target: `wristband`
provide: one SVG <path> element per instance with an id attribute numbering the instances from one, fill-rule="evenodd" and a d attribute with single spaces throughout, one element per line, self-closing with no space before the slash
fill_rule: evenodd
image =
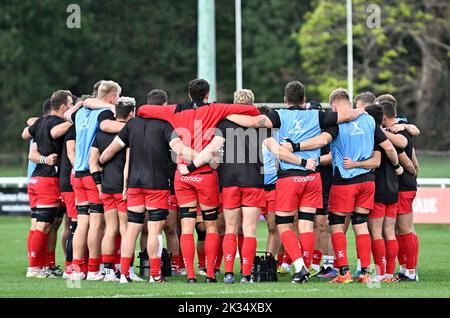
<path id="1" fill-rule="evenodd" d="M 101 173 L 98 171 L 96 171 L 91 174 L 93 178 L 96 185 L 97 185 L 101 184 L 102 180 Z"/>
<path id="2" fill-rule="evenodd" d="M 300 143 L 295 143 L 290 139 L 286 139 L 286 141 L 290 143 L 292 147 L 294 153 L 295 152 L 301 151 L 300 150 Z"/>
<path id="3" fill-rule="evenodd" d="M 191 162 L 187 167 L 188 171 L 191 172 L 195 171 L 197 168 L 193 162 Z"/>
<path id="4" fill-rule="evenodd" d="M 40 158 L 40 162 L 41 164 L 45 164 L 46 158 L 48 157 L 41 155 Z"/>
<path id="5" fill-rule="evenodd" d="M 397 165 L 394 165 L 394 169 L 396 170 L 401 167 L 400 163 L 397 163 Z"/>
<path id="6" fill-rule="evenodd" d="M 306 167 L 307 161 L 306 159 L 302 158 L 301 160 L 301 164 L 299 164 L 303 167 Z"/>

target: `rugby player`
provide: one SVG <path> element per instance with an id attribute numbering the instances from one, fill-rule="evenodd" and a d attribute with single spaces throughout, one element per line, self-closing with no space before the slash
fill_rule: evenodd
<path id="1" fill-rule="evenodd" d="M 113 141 L 102 153 L 99 161 L 104 164 L 113 158 L 116 153 L 126 146 L 130 147 L 129 165 L 127 189 L 127 208 L 128 222 L 126 234 L 122 239 L 121 258 L 121 274 L 120 283 L 126 283 L 131 282 L 129 267 L 130 261 L 135 249 L 136 239 L 143 227 L 146 211 L 148 215 L 148 238 L 147 249 L 150 259 L 150 282 L 157 283 L 164 283 L 168 281 L 161 275 L 161 258 L 158 252 L 160 244 L 158 238 L 164 226 L 168 213 L 168 199 L 170 195 L 169 184 L 169 168 L 167 164 L 167 156 L 170 148 L 187 160 L 192 160 L 195 153 L 189 148 L 184 146 L 178 135 L 169 123 L 159 120 L 137 117 L 128 121 L 124 128 L 118 134 Z"/>
<path id="2" fill-rule="evenodd" d="M 368 271 L 371 257 L 371 242 L 367 224 L 369 210 L 373 209 L 374 195 L 375 190 L 373 168 L 378 166 L 380 162 L 379 151 L 374 152 L 375 145 L 379 145 L 385 152 L 394 167 L 396 174 L 400 174 L 404 171 L 399 163 L 397 154 L 394 147 L 371 116 L 365 114 L 351 121 L 327 128 L 319 137 L 300 143 L 298 147 L 306 150 L 321 147 L 332 141 L 331 146 L 334 178 L 330 193 L 329 206 L 329 222 L 332 233 L 332 239 L 335 255 L 339 268 L 339 275 L 330 282 L 335 283 L 349 283 L 353 281 L 348 265 L 347 252 L 347 244 L 345 232 L 345 218 L 350 212 L 354 232 L 356 237 L 357 252 L 361 260 L 361 274 L 357 282 L 370 282 Z M 332 92 L 329 99 L 333 111 L 339 112 L 353 108 L 347 90 L 339 88 Z M 348 161 L 362 161 L 361 165 L 354 169 L 348 166 Z"/>
<path id="3" fill-rule="evenodd" d="M 309 273 L 307 269 L 311 264 L 314 247 L 314 239 L 313 224 L 316 209 L 322 207 L 322 188 L 320 176 L 318 172 L 311 173 L 305 166 L 306 162 L 300 167 L 280 160 L 280 169 L 276 187 L 276 221 L 282 243 L 296 267 L 292 282 L 297 283 L 303 283 L 308 281 Z M 254 117 L 233 115 L 227 118 L 244 127 L 255 127 L 279 128 L 278 137 L 278 142 L 285 142 L 292 143 L 291 148 L 297 157 L 318 160 L 320 156 L 320 149 L 312 151 L 304 151 L 295 147 L 298 142 L 318 136 L 323 128 L 354 119 L 361 115 L 364 111 L 348 109 L 340 113 L 332 112 L 326 113 L 311 109 L 307 110 L 305 106 L 305 88 L 299 81 L 293 81 L 286 84 L 284 100 L 288 108 L 275 111 L 268 114 Z M 292 228 L 295 216 L 298 212 L 298 224 L 301 246 Z"/>
<path id="4" fill-rule="evenodd" d="M 416 269 L 418 253 L 418 238 L 413 226 L 413 215 L 412 204 L 416 195 L 417 187 L 417 183 L 415 177 L 418 172 L 411 169 L 405 169 L 404 173 L 399 176 L 399 193 L 397 211 L 397 218 L 396 227 L 398 234 L 397 239 L 399 246 L 399 250 L 398 257 L 400 265 L 402 265 L 398 279 L 404 281 L 417 281 Z M 393 103 L 383 103 L 384 112 L 383 127 L 389 129 L 396 124 L 396 109 Z M 396 132 L 406 138 L 407 144 L 404 148 L 404 152 L 409 159 L 413 162 L 413 156 L 414 150 L 411 137 L 407 129 Z"/>
<path id="5" fill-rule="evenodd" d="M 50 99 L 51 109 L 50 115 L 39 119 L 32 126 L 27 129 L 27 133 L 33 137 L 36 143 L 38 152 L 41 153 L 40 162 L 34 171 L 30 180 L 29 190 L 35 199 L 36 209 L 36 229 L 31 239 L 30 246 L 29 266 L 26 277 L 36 277 L 41 278 L 50 276 L 46 273 L 42 272 L 40 267 L 48 264 L 43 264 L 42 261 L 47 253 L 49 232 L 51 231 L 54 221 L 58 214 L 60 203 L 59 178 L 59 172 L 60 158 L 62 150 L 63 137 L 72 124 L 65 123 L 63 119 L 64 112 L 73 105 L 72 95 L 69 91 L 58 90 L 52 94 Z M 46 164 L 46 156 L 52 154 L 56 154 L 58 158 L 57 166 L 51 166 Z"/>
<path id="6" fill-rule="evenodd" d="M 366 109 L 364 108 L 375 103 L 376 99 L 376 97 L 373 93 L 369 92 L 365 92 L 359 94 L 354 97 L 354 101 L 356 108 Z"/>
<path id="7" fill-rule="evenodd" d="M 175 176 L 175 188 L 177 203 L 180 208 L 182 233 L 180 243 L 188 276 L 188 283 L 196 283 L 194 264 L 195 246 L 193 233 L 195 229 L 197 205 L 200 206 L 206 227 L 205 250 L 207 270 L 207 282 L 216 282 L 214 268 L 219 246 L 219 237 L 217 229 L 217 222 L 219 206 L 219 194 L 217 174 L 210 166 L 204 165 L 189 176 L 182 176 L 177 172 Z M 214 135 L 214 129 L 219 121 L 234 113 L 241 114 L 255 115 L 259 113 L 255 106 L 214 103 L 208 103 L 209 93 L 209 83 L 202 79 L 196 79 L 191 81 L 188 88 L 190 101 L 183 104 L 162 106 L 143 105 L 139 108 L 138 115 L 143 117 L 160 119 L 168 121 L 179 133 L 184 143 L 199 152 L 208 144 Z"/>
<path id="8" fill-rule="evenodd" d="M 113 159 L 109 162 L 101 169 L 99 162 L 100 155 L 111 143 L 114 139 L 116 135 L 99 131 L 96 136 L 90 150 L 89 166 L 91 174 L 93 175 L 101 171 L 101 183 L 97 185 L 100 189 L 101 196 L 100 197 L 104 205 L 105 225 L 105 232 L 101 243 L 102 260 L 105 270 L 104 281 L 119 281 L 114 271 L 115 247 L 115 241 L 118 234 L 119 236 L 119 217 L 118 213 L 127 214 L 127 205 L 123 197 L 124 190 L 126 187 L 124 180 L 125 176 L 124 171 L 126 163 L 126 154 L 127 150 L 123 149 L 116 154 Z M 136 104 L 134 98 L 124 97 L 119 97 L 116 107 L 116 120 L 120 122 L 126 123 L 133 117 Z M 133 273 L 130 277 L 136 281 L 141 281 L 143 280 Z"/>
<path id="9" fill-rule="evenodd" d="M 101 81 L 98 90 L 98 95 L 96 99 L 88 98 L 65 113 L 64 117 L 70 122 L 75 123 L 76 135 L 76 148 L 74 169 L 75 173 L 73 186 L 76 200 L 77 216 L 77 227 L 74 234 L 73 243 L 73 255 L 71 280 L 80 280 L 85 278 L 86 265 L 85 261 L 86 241 L 89 252 L 89 259 L 87 265 L 87 280 L 102 280 L 103 276 L 100 270 L 100 261 L 101 244 L 104 226 L 103 206 L 96 184 L 101 182 L 100 173 L 91 175 L 89 168 L 89 151 L 98 129 L 111 133 L 117 133 L 125 124 L 115 120 L 113 112 L 122 88 L 114 81 Z"/>

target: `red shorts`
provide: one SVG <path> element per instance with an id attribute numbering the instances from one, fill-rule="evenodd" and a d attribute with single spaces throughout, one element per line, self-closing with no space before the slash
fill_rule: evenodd
<path id="1" fill-rule="evenodd" d="M 261 213 L 263 215 L 268 214 L 266 213 L 271 213 L 275 212 L 276 208 L 275 210 L 276 204 L 275 206 L 276 198 L 276 191 L 274 188 L 273 190 L 267 191 L 265 191 L 265 207 L 262 208 Z"/>
<path id="2" fill-rule="evenodd" d="M 398 203 L 398 207 L 397 214 L 400 215 L 405 214 L 409 214 L 413 213 L 413 202 L 416 196 L 416 191 L 401 191 L 399 192 Z"/>
<path id="3" fill-rule="evenodd" d="M 177 204 L 176 195 L 174 195 L 170 194 L 169 199 L 169 210 L 173 211 L 177 211 Z"/>
<path id="4" fill-rule="evenodd" d="M 55 177 L 31 177 L 29 182 L 28 189 L 29 198 L 30 198 L 30 206 L 34 208 L 39 205 L 43 206 L 56 205 L 61 205 L 61 196 L 59 188 L 59 178 Z"/>
<path id="5" fill-rule="evenodd" d="M 129 188 L 127 192 L 127 203 L 128 207 L 141 206 L 143 205 L 150 208 L 169 209 L 169 202 L 170 190 L 155 190 L 139 188 Z"/>
<path id="6" fill-rule="evenodd" d="M 223 209 L 233 209 L 238 208 L 242 206 L 263 208 L 265 205 L 265 192 L 263 188 L 249 188 L 243 187 L 234 186 L 230 187 L 223 187 L 222 191 L 223 203 Z"/>
<path id="7" fill-rule="evenodd" d="M 123 200 L 122 193 L 114 194 L 101 193 L 101 197 L 100 197 L 103 203 L 104 207 L 104 211 L 107 212 L 111 210 L 117 209 L 119 213 L 120 212 L 123 213 L 127 213 L 127 202 Z"/>
<path id="8" fill-rule="evenodd" d="M 182 176 L 177 169 L 175 176 L 174 183 L 178 206 L 181 206 L 193 201 L 198 201 L 200 204 L 211 207 L 215 207 L 219 206 L 219 192 L 217 172 L 213 170 L 211 173 L 201 174 L 191 174 L 186 176 Z"/>
<path id="9" fill-rule="evenodd" d="M 76 219 L 77 217 L 77 212 L 75 202 L 75 197 L 74 192 L 61 192 L 61 196 L 63 203 L 66 207 L 67 215 L 69 218 Z"/>
<path id="10" fill-rule="evenodd" d="M 378 218 L 390 217 L 391 218 L 396 218 L 397 210 L 397 203 L 386 204 L 384 203 L 377 203 L 375 202 L 372 210 L 370 210 L 369 214 L 369 218 L 373 219 Z"/>
<path id="11" fill-rule="evenodd" d="M 79 178 L 75 177 L 73 180 L 73 187 L 75 195 L 76 200 L 76 204 L 83 202 L 88 202 L 91 204 L 103 204 L 99 197 L 99 192 L 97 187 L 92 176 L 91 175 Z"/>
<path id="12" fill-rule="evenodd" d="M 300 207 L 321 208 L 323 207 L 322 188 L 322 184 L 320 175 L 318 172 L 304 176 L 297 176 L 281 178 L 278 179 L 276 185 L 276 202 L 275 200 L 276 211 L 286 212 L 297 211 Z"/>
<path id="13" fill-rule="evenodd" d="M 374 208 L 375 181 L 369 181 L 360 183 L 345 185 L 332 185 L 330 192 L 329 203 L 328 211 L 333 212 L 341 212 L 350 213 L 355 211 L 355 207 L 359 207 L 364 208 L 370 210 Z"/>

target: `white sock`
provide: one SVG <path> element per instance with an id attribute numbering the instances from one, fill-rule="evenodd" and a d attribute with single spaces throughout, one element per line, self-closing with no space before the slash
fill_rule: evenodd
<path id="1" fill-rule="evenodd" d="M 163 245 L 163 238 L 161 234 L 158 235 L 158 239 L 159 245 L 157 255 L 159 257 L 161 257 L 162 253 Z"/>
<path id="2" fill-rule="evenodd" d="M 332 255 L 325 255 L 324 258 L 324 267 L 325 269 L 328 268 L 332 267 L 334 262 L 334 256 Z"/>
<path id="3" fill-rule="evenodd" d="M 361 271 L 361 264 L 360 259 L 357 259 L 357 271 Z"/>
<path id="4" fill-rule="evenodd" d="M 416 269 L 408 269 L 405 271 L 405 275 L 409 278 L 414 279 L 416 275 L 415 270 Z"/>
<path id="5" fill-rule="evenodd" d="M 304 258 L 298 258 L 298 259 L 293 262 L 293 263 L 295 267 L 295 272 L 300 272 L 300 271 L 305 265 L 303 259 Z"/>
<path id="6" fill-rule="evenodd" d="M 103 263 L 101 263 L 99 267 L 99 270 L 101 273 L 105 271 L 105 268 Z"/>
<path id="7" fill-rule="evenodd" d="M 388 279 L 394 278 L 393 277 L 393 275 L 391 274 L 385 274 L 385 278 Z"/>
<path id="8" fill-rule="evenodd" d="M 311 265 L 311 266 L 314 270 L 319 271 L 320 271 L 320 265 L 314 264 Z"/>

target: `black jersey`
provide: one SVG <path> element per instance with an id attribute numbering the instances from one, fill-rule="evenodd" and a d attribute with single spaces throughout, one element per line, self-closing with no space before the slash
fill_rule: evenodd
<path id="1" fill-rule="evenodd" d="M 51 135 L 51 129 L 65 121 L 61 118 L 54 115 L 39 118 L 33 125 L 29 127 L 29 132 L 33 138 L 37 145 L 37 149 L 41 155 L 46 156 L 56 153 L 58 157 L 56 166 L 52 166 L 44 164 L 37 164 L 37 165 L 32 175 L 34 177 L 38 176 L 41 177 L 59 177 L 59 169 L 64 137 L 61 137 L 55 140 Z"/>
<path id="2" fill-rule="evenodd" d="M 101 188 L 103 193 L 109 194 L 113 194 L 122 193 L 123 189 L 124 181 L 124 170 L 126 159 L 126 147 L 117 153 L 110 161 L 106 163 L 103 169 L 102 174 L 102 183 Z M 102 131 L 98 131 L 91 147 L 97 148 L 100 154 L 108 147 L 115 138 L 116 134 L 106 133 Z"/>
<path id="3" fill-rule="evenodd" d="M 262 156 L 262 143 L 263 139 L 267 138 L 267 134 L 261 133 L 268 130 L 264 129 L 244 128 L 228 120 L 222 120 L 217 127 L 226 141 L 223 147 L 223 162 L 218 168 L 220 187 L 229 187 L 234 186 L 245 187 L 264 188 L 264 176 L 262 168 L 263 164 L 261 160 Z"/>
<path id="4" fill-rule="evenodd" d="M 324 196 L 329 194 L 331 188 L 333 177 L 333 169 L 331 164 L 328 166 L 322 166 L 318 165 L 316 170 L 320 173 L 322 184 L 322 188 L 323 194 Z M 321 156 L 329 154 L 331 152 L 330 147 L 331 146 L 327 145 L 321 148 Z"/>
<path id="5" fill-rule="evenodd" d="M 170 177 L 168 164 L 169 142 L 174 139 L 179 137 L 171 125 L 165 121 L 154 119 L 148 119 L 140 117 L 135 117 L 129 121 L 119 133 L 118 136 L 125 145 L 130 147 L 128 188 L 139 188 L 165 190 L 169 190 L 169 179 Z"/>
<path id="6" fill-rule="evenodd" d="M 404 171 L 402 175 L 398 176 L 399 182 L 399 191 L 416 191 L 417 189 L 417 185 L 416 178 L 404 169 Z M 407 140 L 407 145 L 404 149 L 406 155 L 412 160 L 413 146 L 412 139 L 409 134 L 405 131 L 399 131 L 398 134 L 400 134 L 404 136 Z"/>
<path id="7" fill-rule="evenodd" d="M 379 167 L 375 171 L 375 202 L 388 204 L 395 203 L 398 201 L 399 184 L 397 175 L 395 174 L 395 170 L 392 164 L 383 149 L 381 149 L 381 162 Z"/>
<path id="8" fill-rule="evenodd" d="M 64 136 L 63 147 L 61 158 L 60 167 L 60 192 L 74 192 L 70 181 L 70 177 L 72 169 L 72 165 L 67 155 L 67 142 L 71 140 L 75 140 L 76 135 L 74 126 L 72 126 Z"/>

